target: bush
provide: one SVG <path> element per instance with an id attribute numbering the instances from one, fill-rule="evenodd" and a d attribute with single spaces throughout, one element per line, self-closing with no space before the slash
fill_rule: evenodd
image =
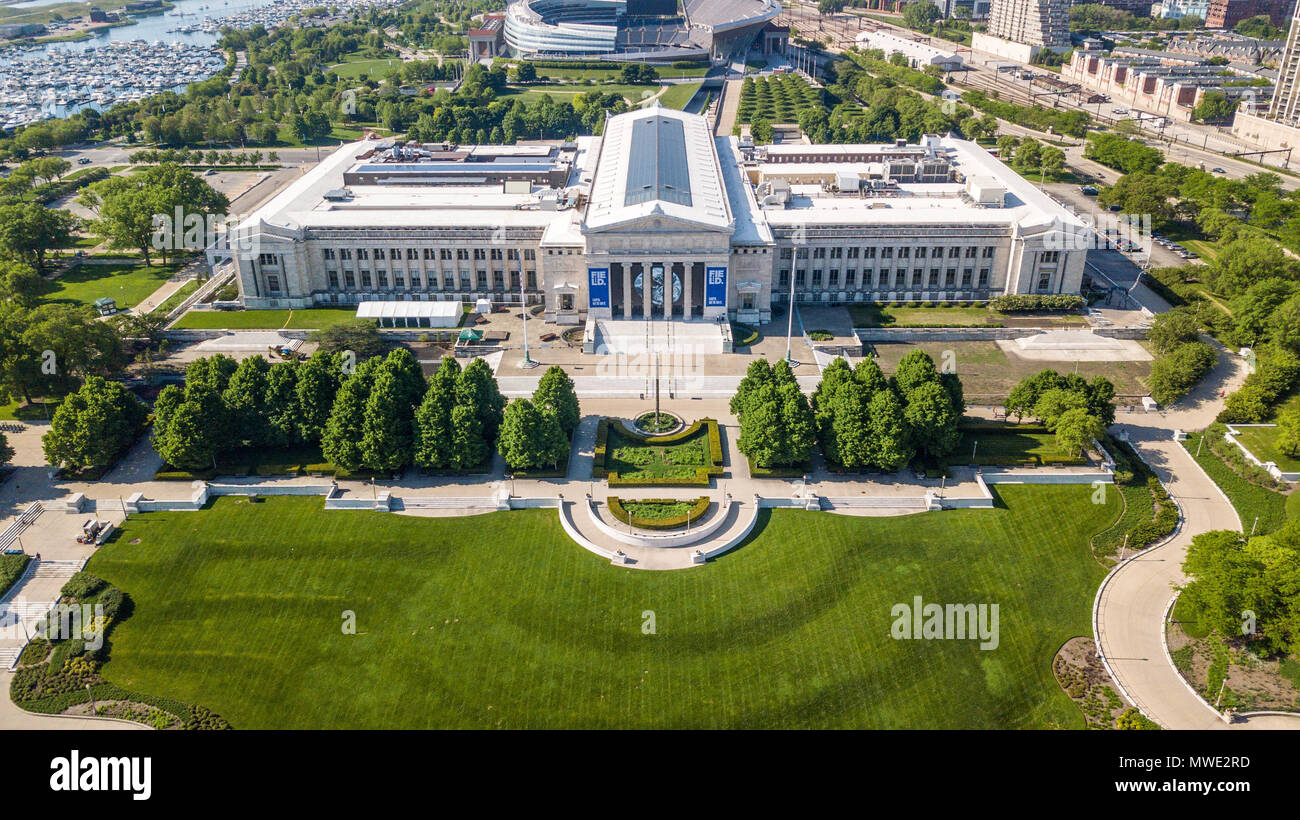
<path id="1" fill-rule="evenodd" d="M 105 582 L 97 576 L 83 570 L 73 575 L 63 586 L 60 593 L 64 597 L 73 598 L 79 601 L 87 598 L 97 592 L 105 586 Z"/>
<path id="2" fill-rule="evenodd" d="M 1083 297 L 1073 294 L 1005 294 L 989 300 L 988 307 L 993 310 L 1010 313 L 1023 312 L 1072 312 L 1080 310 L 1086 306 L 1086 301 Z"/>

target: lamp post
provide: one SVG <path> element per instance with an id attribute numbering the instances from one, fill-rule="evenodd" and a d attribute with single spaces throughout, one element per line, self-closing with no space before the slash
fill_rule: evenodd
<path id="1" fill-rule="evenodd" d="M 790 288 L 789 292 L 787 340 L 786 362 L 792 367 L 797 366 L 798 362 L 793 359 L 791 354 L 792 346 L 792 336 L 793 314 L 795 308 L 794 295 L 795 291 L 794 287 L 799 257 L 799 247 L 796 245 L 794 254 L 792 270 L 790 272 Z"/>
<path id="2" fill-rule="evenodd" d="M 524 357 L 518 367 L 526 369 L 537 367 L 538 363 L 531 359 L 528 339 L 527 320 L 528 306 L 526 302 L 525 287 L 525 274 L 523 269 L 521 252 L 519 259 L 519 273 L 520 295 L 522 310 L 521 315 L 523 319 L 523 340 Z"/>

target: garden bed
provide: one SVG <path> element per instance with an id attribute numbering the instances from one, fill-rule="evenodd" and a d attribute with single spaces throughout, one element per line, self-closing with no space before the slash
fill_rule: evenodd
<path id="1" fill-rule="evenodd" d="M 710 419 L 699 420 L 679 432 L 658 436 L 645 436 L 634 433 L 617 420 L 606 418 L 601 420 L 598 426 L 592 477 L 606 478 L 610 486 L 709 486 L 713 477 L 724 473 L 720 434 L 716 420 Z"/>
<path id="2" fill-rule="evenodd" d="M 709 509 L 710 501 L 708 497 L 702 496 L 693 500 L 651 499 L 626 500 L 612 496 L 607 499 L 607 506 L 611 515 L 620 522 L 642 529 L 667 530 L 686 526 L 691 523 L 698 523 Z"/>

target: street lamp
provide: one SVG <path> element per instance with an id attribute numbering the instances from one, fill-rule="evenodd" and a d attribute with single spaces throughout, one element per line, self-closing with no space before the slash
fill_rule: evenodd
<path id="1" fill-rule="evenodd" d="M 792 358 L 792 333 L 793 315 L 795 307 L 794 285 L 799 257 L 799 247 L 796 245 L 793 260 L 793 266 L 790 272 L 790 283 L 788 311 L 787 348 L 785 359 L 790 367 L 794 367 L 800 364 Z"/>

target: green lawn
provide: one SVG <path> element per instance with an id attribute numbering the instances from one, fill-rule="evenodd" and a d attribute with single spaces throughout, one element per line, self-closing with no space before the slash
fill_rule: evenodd
<path id="1" fill-rule="evenodd" d="M 660 97 L 660 102 L 663 107 L 679 110 L 683 110 L 700 88 L 701 83 L 682 83 L 669 86 L 668 90 Z"/>
<path id="2" fill-rule="evenodd" d="M 1277 439 L 1280 433 L 1280 427 L 1235 427 L 1238 431 L 1237 439 L 1258 459 L 1263 462 L 1273 461 L 1284 472 L 1300 472 L 1300 459 L 1283 453 L 1277 446 Z"/>
<path id="3" fill-rule="evenodd" d="M 763 513 L 758 533 L 747 545 L 705 567 L 663 573 L 613 567 L 565 537 L 553 510 L 519 511 L 443 520 L 364 512 L 324 512 L 319 498 L 220 499 L 207 511 L 132 515 L 118 538 L 95 553 L 88 569 L 127 592 L 135 613 L 114 630 L 104 676 L 118 686 L 210 707 L 238 728 L 585 728 L 608 727 L 1083 728 L 1082 717 L 1051 676 L 1051 659 L 1067 638 L 1090 634 L 1091 599 L 1104 572 L 1088 553 L 1087 538 L 1118 516 L 1118 493 L 1096 506 L 1087 487 L 999 487 L 1000 508 L 877 519 L 783 510 Z M 917 596 L 936 603 L 998 603 L 1001 645 L 985 652 L 972 640 L 892 640 L 892 608 Z M 340 629 L 347 610 L 357 615 L 355 636 Z M 655 613 L 656 634 L 642 634 L 644 611 Z"/>
<path id="4" fill-rule="evenodd" d="M 1268 489 L 1246 481 L 1212 451 L 1208 443 L 1200 448 L 1200 456 L 1196 455 L 1199 443 L 1205 432 L 1189 434 L 1182 444 L 1217 485 L 1223 490 L 1240 517 L 1244 531 L 1249 532 L 1254 525 L 1256 534 L 1267 534 L 1281 526 L 1286 520 L 1285 510 L 1286 496 Z M 1222 447 L 1232 446 L 1223 440 Z"/>
<path id="5" fill-rule="evenodd" d="M 178 329 L 321 329 L 355 318 L 355 308 L 312 308 L 291 310 L 197 311 L 190 311 L 180 318 L 174 326 Z"/>
<path id="6" fill-rule="evenodd" d="M 357 80 L 368 78 L 379 80 L 384 78 L 394 71 L 400 68 L 402 61 L 400 57 L 395 56 L 388 58 L 347 60 L 342 63 L 331 66 L 327 70 L 341 77 Z"/>
<path id="7" fill-rule="evenodd" d="M 6 404 L 0 405 L 0 420 L 32 422 L 38 421 L 42 422 L 47 421 L 51 418 L 54 411 L 61 402 L 61 398 L 36 398 L 31 405 L 26 404 L 23 399 L 18 398 Z"/>
<path id="8" fill-rule="evenodd" d="M 501 99 L 512 100 L 517 98 L 531 104 L 539 100 L 544 95 L 550 95 L 554 101 L 571 101 L 578 95 L 597 91 L 608 94 L 618 94 L 633 104 L 657 93 L 659 85 L 640 85 L 606 84 L 588 86 L 577 84 L 533 84 L 526 86 L 509 86 L 499 95 Z"/>
<path id="9" fill-rule="evenodd" d="M 187 298 L 197 290 L 200 284 L 197 279 L 192 279 L 184 284 L 175 292 L 150 312 L 161 316 L 165 316 L 178 306 Z"/>
<path id="10" fill-rule="evenodd" d="M 146 266 L 142 264 L 123 263 L 119 264 L 83 264 L 64 273 L 53 282 L 54 288 L 44 299 L 49 302 L 65 302 L 90 306 L 96 299 L 107 296 L 115 299 L 119 310 L 137 305 L 161 286 L 180 269 L 180 264 Z"/>
<path id="11" fill-rule="evenodd" d="M 1054 465 L 1086 463 L 1084 459 L 1070 454 L 1058 447 L 1054 434 L 1037 425 L 1027 425 L 1022 430 L 1010 425 L 1005 431 L 963 430 L 960 442 L 953 454 L 946 459 L 947 464 L 967 465 L 971 463 L 974 454 L 974 463 L 984 466 L 1040 466 L 1044 464 Z"/>
<path id="12" fill-rule="evenodd" d="M 1007 313 L 978 306 L 960 306 L 944 307 L 940 306 L 902 307 L 877 303 L 867 303 L 847 306 L 854 327 L 925 326 L 955 326 L 966 327 L 995 326 L 1083 326 L 1087 321 L 1081 316 L 1070 314 L 1041 314 Z"/>

